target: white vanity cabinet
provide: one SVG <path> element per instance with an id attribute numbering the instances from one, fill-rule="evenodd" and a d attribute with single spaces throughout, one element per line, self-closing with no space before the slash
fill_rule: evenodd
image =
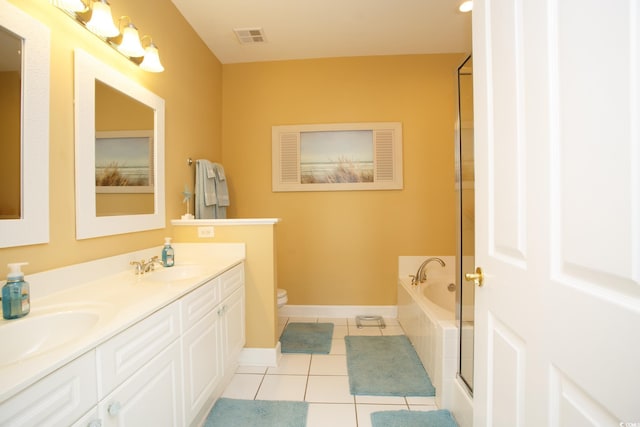
<path id="1" fill-rule="evenodd" d="M 182 424 L 183 414 L 182 396 L 178 391 L 182 389 L 182 367 L 179 344 L 180 330 L 180 307 L 178 302 L 174 302 L 124 331 L 98 347 L 96 351 L 99 382 L 99 417 L 104 426 L 177 425 Z"/>
<path id="2" fill-rule="evenodd" d="M 16 395 L 7 400 L 0 405 L 0 426 L 42 426 L 46 425 L 59 426 L 70 425 L 93 407 L 97 401 L 97 383 L 95 365 L 95 351 L 90 351 L 57 370 Z"/>
<path id="3" fill-rule="evenodd" d="M 243 265 L 239 265 L 224 273 L 181 299 L 183 324 L 182 345 L 184 368 L 185 425 L 200 424 L 221 392 L 226 381 L 235 371 L 239 351 L 244 345 L 245 338 L 244 317 L 244 272 Z"/>
<path id="4" fill-rule="evenodd" d="M 132 325 L 91 349 L 82 355 L 0 404 L 0 426 L 71 426 L 75 427 L 144 426 L 185 426 L 201 424 L 237 367 L 238 355 L 245 343 L 244 292 L 244 264 L 240 263 Z"/>

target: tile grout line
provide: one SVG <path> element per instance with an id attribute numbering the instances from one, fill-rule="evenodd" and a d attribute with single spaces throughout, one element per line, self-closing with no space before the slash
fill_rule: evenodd
<path id="1" fill-rule="evenodd" d="M 262 374 L 262 378 L 259 385 L 258 386 L 254 395 L 254 396 L 253 400 L 257 400 L 257 397 L 262 386 L 266 377 L 267 373 L 267 369 L 264 370 L 266 371 Z"/>

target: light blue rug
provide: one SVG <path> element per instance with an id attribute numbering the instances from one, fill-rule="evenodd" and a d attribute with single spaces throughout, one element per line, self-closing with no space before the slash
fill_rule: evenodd
<path id="1" fill-rule="evenodd" d="M 371 414 L 372 427 L 459 427 L 449 410 L 421 411 L 414 411 L 402 410 L 400 411 L 391 411 L 375 412 Z"/>
<path id="2" fill-rule="evenodd" d="M 331 349 L 331 343 L 334 327 L 333 323 L 288 323 L 280 338 L 282 353 L 328 354 Z"/>
<path id="3" fill-rule="evenodd" d="M 415 350 L 405 335 L 397 336 L 345 336 L 349 380 L 351 395 L 404 396 L 435 396 L 435 390 Z"/>
<path id="4" fill-rule="evenodd" d="M 204 423 L 204 427 L 306 427 L 308 408 L 308 403 L 304 402 L 272 401 L 244 400 L 220 398 L 215 404 Z"/>

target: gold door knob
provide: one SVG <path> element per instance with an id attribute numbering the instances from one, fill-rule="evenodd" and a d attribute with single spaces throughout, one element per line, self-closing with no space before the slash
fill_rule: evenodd
<path id="1" fill-rule="evenodd" d="M 475 273 L 466 273 L 465 276 L 465 280 L 469 281 L 473 281 L 475 285 L 479 286 L 479 287 L 483 286 L 483 273 L 481 267 L 477 267 L 475 271 Z"/>

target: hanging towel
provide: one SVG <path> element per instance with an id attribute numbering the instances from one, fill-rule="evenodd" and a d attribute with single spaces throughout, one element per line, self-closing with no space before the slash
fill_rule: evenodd
<path id="1" fill-rule="evenodd" d="M 196 160 L 195 193 L 195 215 L 197 219 L 217 219 L 226 218 L 226 209 L 229 204 L 229 197 L 226 177 L 223 166 L 205 159 Z"/>
<path id="2" fill-rule="evenodd" d="M 215 176 L 214 178 L 216 190 L 217 205 L 221 207 L 225 207 L 229 206 L 229 197 L 227 183 L 225 174 L 224 169 L 222 165 L 218 163 L 213 164 L 215 171 Z"/>
<path id="3" fill-rule="evenodd" d="M 212 203 L 207 204 L 207 197 L 210 200 L 215 200 L 215 193 L 211 196 L 210 190 L 216 188 L 209 183 L 207 173 L 209 160 L 200 159 L 196 160 L 195 177 L 195 215 L 196 219 L 211 219 L 215 218 L 215 205 Z M 206 196 L 206 191 L 209 190 L 209 196 Z M 210 182 L 214 182 L 212 178 Z"/>

